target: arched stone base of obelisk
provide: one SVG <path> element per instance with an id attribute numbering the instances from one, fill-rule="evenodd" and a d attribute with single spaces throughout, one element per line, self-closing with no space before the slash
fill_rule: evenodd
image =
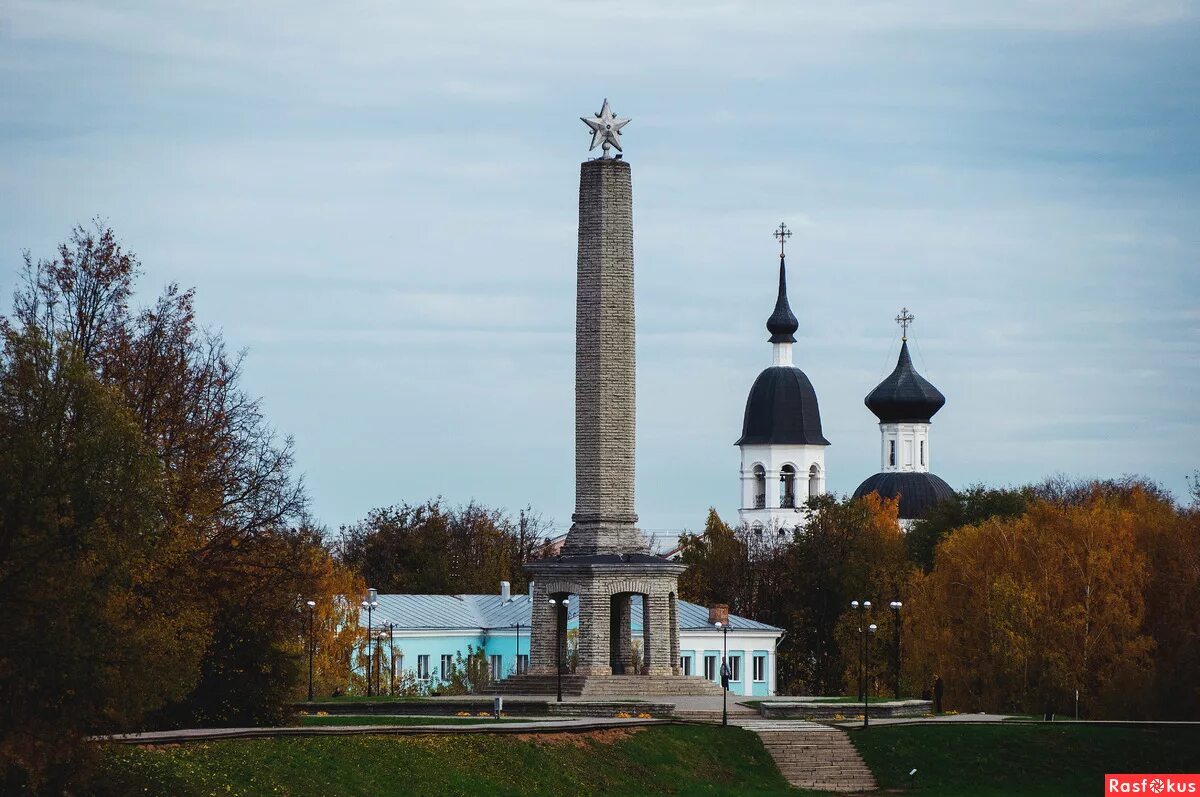
<path id="1" fill-rule="evenodd" d="M 496 691 L 512 694 L 550 694 L 557 690 L 556 670 L 561 656 L 555 644 L 565 638 L 566 614 L 561 607 L 563 598 L 576 602 L 578 621 L 578 648 L 576 664 L 564 674 L 564 694 L 618 696 L 720 694 L 720 686 L 696 676 L 681 676 L 679 652 L 678 578 L 686 566 L 648 554 L 602 554 L 588 556 L 566 556 L 530 563 L 526 568 L 534 579 L 529 674 L 506 679 Z M 635 672 L 627 665 L 629 649 L 629 597 L 641 596 L 644 641 L 641 671 Z M 621 637 L 612 639 L 614 629 Z M 560 659 L 566 663 L 566 650 Z"/>

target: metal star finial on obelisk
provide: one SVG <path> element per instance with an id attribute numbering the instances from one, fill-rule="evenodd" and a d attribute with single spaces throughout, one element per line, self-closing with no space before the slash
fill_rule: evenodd
<path id="1" fill-rule="evenodd" d="M 906 307 L 904 307 L 896 318 L 896 322 L 902 327 L 902 340 L 907 340 L 907 328 L 913 321 L 915 316 L 910 313 Z"/>
<path id="2" fill-rule="evenodd" d="M 783 259 L 785 255 L 785 246 L 787 239 L 791 237 L 792 233 L 782 221 L 779 226 L 772 235 L 780 242 L 780 258 Z"/>
<path id="3" fill-rule="evenodd" d="M 619 118 L 613 115 L 608 100 L 604 99 L 601 111 L 595 114 L 595 118 L 579 117 L 592 130 L 592 140 L 588 151 L 595 149 L 597 145 L 602 145 L 602 158 L 610 158 L 609 147 L 614 147 L 619 151 L 623 152 L 620 142 L 620 130 L 632 120 L 625 118 Z"/>

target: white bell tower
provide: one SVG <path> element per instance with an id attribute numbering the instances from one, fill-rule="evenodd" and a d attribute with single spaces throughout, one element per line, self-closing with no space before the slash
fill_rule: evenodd
<path id="1" fill-rule="evenodd" d="M 822 434 L 817 396 L 807 375 L 793 363 L 794 334 L 800 326 L 789 305 L 786 289 L 785 244 L 791 233 L 782 222 L 774 234 L 780 243 L 779 283 L 776 306 L 767 323 L 773 349 L 772 365 L 761 372 L 750 391 L 745 408 L 742 435 L 737 442 L 741 454 L 739 519 L 751 533 L 767 539 L 776 539 L 806 524 L 807 517 L 805 505 L 808 499 L 826 493 L 824 450 L 829 444 Z"/>

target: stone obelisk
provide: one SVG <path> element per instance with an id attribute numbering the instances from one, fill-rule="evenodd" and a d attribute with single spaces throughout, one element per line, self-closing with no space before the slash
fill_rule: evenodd
<path id="1" fill-rule="evenodd" d="M 577 270 L 575 431 L 576 501 L 572 526 L 564 542 L 563 555 L 648 553 L 647 543 L 636 527 L 634 474 L 635 470 L 636 373 L 631 168 L 625 160 L 604 158 L 583 162 L 580 175 Z"/>
<path id="2" fill-rule="evenodd" d="M 628 163 L 608 151 L 620 148 L 620 129 L 629 121 L 613 116 L 606 100 L 600 113 L 583 120 L 593 132 L 592 148 L 602 143 L 604 156 L 580 164 L 576 330 L 576 505 L 561 554 L 526 566 L 533 579 L 530 676 L 516 679 L 512 689 L 552 690 L 559 671 L 570 671 L 569 694 L 677 694 L 709 690 L 714 686 L 700 679 L 679 677 L 677 581 L 685 566 L 650 554 L 646 540 L 637 528 L 634 495 L 635 455 L 635 318 L 631 170 Z M 633 655 L 631 624 L 634 599 L 641 601 L 642 656 Z M 568 616 L 578 614 L 577 649 L 572 663 L 566 649 Z"/>

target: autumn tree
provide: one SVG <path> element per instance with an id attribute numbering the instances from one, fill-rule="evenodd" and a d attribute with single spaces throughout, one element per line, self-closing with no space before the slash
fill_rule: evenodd
<path id="1" fill-rule="evenodd" d="M 798 533 L 788 551 L 792 580 L 780 603 L 788 615 L 776 623 L 789 630 L 779 649 L 780 680 L 792 691 L 814 694 L 840 694 L 846 686 L 849 671 L 857 671 L 857 644 L 847 647 L 845 637 L 836 633 L 853 600 L 871 600 L 877 609 L 902 594 L 910 568 L 898 522 L 897 501 L 872 494 L 860 499 L 845 499 L 829 495 L 810 500 L 814 512 L 802 533 Z"/>
<path id="2" fill-rule="evenodd" d="M 85 585 L 95 549 L 149 546 L 133 582 L 105 582 L 114 592 L 109 605 L 139 607 L 144 623 L 169 637 L 160 645 L 178 664 L 160 668 L 157 655 L 147 656 L 140 676 L 123 681 L 133 709 L 108 715 L 79 711 L 69 719 L 88 729 L 144 727 L 147 722 L 170 723 L 268 721 L 277 716 L 299 677 L 304 598 L 319 597 L 309 566 L 322 541 L 304 533 L 306 499 L 302 483 L 294 476 L 291 440 L 278 440 L 263 415 L 260 403 L 240 389 L 241 358 L 228 355 L 222 338 L 197 326 L 191 293 L 170 285 L 149 307 L 136 311 L 131 305 L 139 261 L 121 246 L 112 230 L 98 223 L 91 229 L 77 228 L 51 259 L 25 258 L 22 280 L 4 327 L 13 375 L 23 385 L 55 385 L 59 370 L 84 386 L 88 377 L 136 433 L 146 465 L 137 477 L 139 489 L 155 491 L 153 533 L 139 530 L 138 522 L 102 523 L 90 527 L 89 546 L 65 545 L 60 553 L 63 580 L 75 571 Z M 73 411 L 63 410 L 52 439 L 65 451 L 93 451 L 108 425 L 75 423 Z M 52 627 L 61 611 L 58 601 L 25 602 L 0 588 L 0 612 L 21 615 L 34 627 Z M 52 507 L 33 504 L 38 492 L 24 487 L 11 495 L 6 524 Z M 91 668 L 74 671 L 76 691 L 89 690 L 108 662 L 93 658 Z M 60 513 L 64 528 L 82 528 L 71 514 L 102 506 L 81 498 Z M 37 452 L 20 449 L 6 436 L 3 449 L 21 451 L 14 467 L 25 477 Z M 47 544 L 59 531 L 34 523 L 22 531 Z M 0 662 L 0 678 L 28 679 L 28 673 Z M 68 713 L 64 704 L 43 718 L 59 721 Z M 100 482 L 81 480 L 78 489 L 101 489 Z M 145 684 L 166 676 L 170 689 Z M 118 633 L 116 620 L 96 633 Z M 15 421 L 5 435 L 17 434 L 23 428 Z M 18 366 L 25 358 L 37 367 Z M 156 720 L 145 719 L 157 707 Z"/>
<path id="3" fill-rule="evenodd" d="M 515 590 L 526 590 L 529 581 L 522 567 L 545 542 L 545 524 L 537 514 L 524 510 L 515 521 L 500 511 L 472 503 L 460 508 L 447 507 L 439 499 L 420 504 L 402 504 L 372 510 L 364 520 L 341 529 L 337 549 L 339 561 L 380 592 L 408 593 L 495 594 L 501 580 L 509 580 Z"/>
<path id="4" fill-rule="evenodd" d="M 1138 541 L 1137 514 L 1115 497 L 1096 492 L 1089 500 L 1071 505 L 1036 499 L 1025 514 L 1015 518 L 995 518 L 953 531 L 938 548 L 932 572 L 914 577 L 906 606 L 905 637 L 909 644 L 905 667 L 916 673 L 943 676 L 948 704 L 962 709 L 1018 712 L 1065 711 L 1079 689 L 1081 709 L 1087 717 L 1121 709 L 1122 694 L 1134 702 L 1150 683 L 1153 640 L 1143 627 L 1146 611 L 1145 594 L 1150 578 L 1147 555 Z"/>
<path id="5" fill-rule="evenodd" d="M 123 729 L 166 700 L 183 697 L 193 682 L 202 629 L 193 612 L 176 604 L 159 604 L 154 598 L 155 574 L 173 549 L 163 518 L 169 498 L 163 468 L 146 445 L 136 422 L 115 391 L 102 385 L 88 370 L 78 348 L 52 345 L 38 330 L 20 330 L 0 322 L 4 346 L 0 359 L 0 611 L 4 619 L 0 640 L 0 773 L 7 794 L 28 788 L 62 794 L 78 762 L 79 742 L 84 733 Z"/>
<path id="6" fill-rule="evenodd" d="M 680 537 L 680 561 L 689 568 L 679 578 L 679 595 L 685 600 L 702 605 L 727 604 L 735 614 L 749 614 L 752 600 L 747 579 L 748 564 L 748 546 L 744 535 L 740 535 L 720 518 L 715 509 L 709 508 L 704 531 L 698 534 L 683 533 Z"/>
<path id="7" fill-rule="evenodd" d="M 803 530 L 776 540 L 766 540 L 745 527 L 733 529 L 711 509 L 702 535 L 681 535 L 681 560 L 690 567 L 680 578 L 681 597 L 701 604 L 728 603 L 733 611 L 785 629 L 786 634 L 779 644 L 777 682 L 782 693 L 841 693 L 851 661 L 857 667 L 857 641 L 849 650 L 837 631 L 853 598 L 886 602 L 900 595 L 910 571 L 897 519 L 897 502 L 872 495 L 858 501 L 825 495 L 808 501 L 809 520 Z"/>
<path id="8" fill-rule="evenodd" d="M 965 526 L 978 524 L 992 517 L 1011 518 L 1023 514 L 1037 493 L 1034 487 L 1008 488 L 993 488 L 982 485 L 973 485 L 956 493 L 953 498 L 943 500 L 934 505 L 924 517 L 915 521 L 905 537 L 906 547 L 913 562 L 927 571 L 933 567 L 934 552 L 939 542 L 953 530 Z"/>

